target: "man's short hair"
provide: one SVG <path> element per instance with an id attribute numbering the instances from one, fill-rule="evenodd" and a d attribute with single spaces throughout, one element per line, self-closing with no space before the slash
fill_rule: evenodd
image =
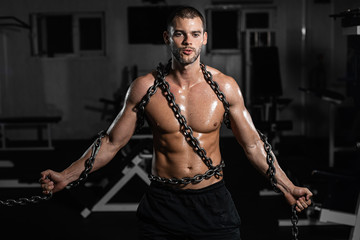
<path id="1" fill-rule="evenodd" d="M 198 10 L 193 7 L 189 6 L 181 6 L 174 10 L 169 16 L 167 20 L 167 31 L 169 31 L 171 26 L 173 26 L 173 22 L 175 18 L 187 18 L 192 19 L 198 17 L 201 19 L 203 26 L 204 33 L 206 30 L 206 22 L 204 17 Z"/>

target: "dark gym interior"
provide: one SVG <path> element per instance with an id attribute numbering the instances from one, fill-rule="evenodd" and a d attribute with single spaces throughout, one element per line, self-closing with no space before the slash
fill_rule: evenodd
<path id="1" fill-rule="evenodd" d="M 190 5 L 201 11 L 207 19 L 208 44 L 202 48 L 201 61 L 233 77 L 241 88 L 245 103 L 257 128 L 267 135 L 281 167 L 294 184 L 307 187 L 314 193 L 312 206 L 297 216 L 298 239 L 355 240 L 360 238 L 360 200 L 359 195 L 360 147 L 360 3 L 355 0 L 180 0 L 51 0 L 0 0 L 0 229 L 1 239 L 20 239 L 37 237 L 55 239 L 138 239 L 136 207 L 147 187 L 152 151 L 151 133 L 146 124 L 115 157 L 108 165 L 89 175 L 85 182 L 76 187 L 54 194 L 51 199 L 22 204 L 13 204 L 12 199 L 22 202 L 24 198 L 42 195 L 39 183 L 40 172 L 47 169 L 62 170 L 82 155 L 95 140 L 99 131 L 107 129 L 121 109 L 128 86 L 134 79 L 155 69 L 159 62 L 167 63 L 171 53 L 163 42 L 164 21 L 168 13 L 180 5 Z M 241 240 L 276 239 L 292 239 L 294 228 L 291 208 L 282 195 L 274 192 L 269 181 L 252 166 L 231 131 L 222 126 L 220 140 L 221 153 L 226 165 L 224 172 L 225 183 L 231 193 L 241 218 Z"/>

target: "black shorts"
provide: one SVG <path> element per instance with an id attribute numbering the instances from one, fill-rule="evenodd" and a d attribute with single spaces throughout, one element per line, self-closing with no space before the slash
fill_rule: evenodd
<path id="1" fill-rule="evenodd" d="M 225 185 L 224 180 L 210 186 L 200 189 L 192 190 L 194 189 L 176 189 L 152 181 L 148 191 L 145 194 L 138 207 L 137 214 L 140 225 L 140 239 L 144 239 L 148 240 L 152 239 L 161 240 L 169 239 L 174 240 L 179 239 L 183 240 L 188 239 L 203 239 L 240 240 L 240 218 L 230 194 Z"/>

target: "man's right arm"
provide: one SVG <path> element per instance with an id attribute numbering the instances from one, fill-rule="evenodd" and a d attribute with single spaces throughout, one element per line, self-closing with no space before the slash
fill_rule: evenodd
<path id="1" fill-rule="evenodd" d="M 136 105 L 146 93 L 147 89 L 153 81 L 152 75 L 148 74 L 133 81 L 126 95 L 124 107 L 123 108 L 110 126 L 105 137 L 101 141 L 101 146 L 96 156 L 91 172 L 95 171 L 109 163 L 120 149 L 126 145 L 132 136 L 135 130 L 137 117 L 136 112 L 134 109 Z M 40 182 L 44 193 L 48 193 L 49 191 L 56 192 L 61 190 L 67 186 L 70 183 L 78 179 L 85 166 L 85 161 L 90 158 L 92 151 L 92 144 L 79 159 L 75 161 L 68 167 L 61 172 L 57 172 L 49 169 L 42 172 Z"/>

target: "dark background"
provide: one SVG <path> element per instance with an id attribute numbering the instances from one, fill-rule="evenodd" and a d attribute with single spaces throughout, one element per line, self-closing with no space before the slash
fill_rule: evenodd
<path id="1" fill-rule="evenodd" d="M 233 77 L 240 86 L 248 109 L 257 128 L 267 135 L 282 168 L 296 185 L 309 187 L 314 193 L 313 199 L 318 207 L 355 214 L 358 193 L 359 179 L 360 114 L 359 101 L 360 37 L 353 32 L 351 26 L 344 26 L 342 19 L 350 16 L 342 13 L 348 9 L 359 9 L 357 0 L 312 0 L 220 1 L 204 0 L 197 1 L 93 0 L 50 1 L 34 0 L 0 0 L 0 122 L 6 131 L 1 131 L 0 166 L 0 200 L 13 199 L 42 194 L 37 183 L 40 172 L 48 168 L 60 171 L 77 159 L 90 146 L 99 130 L 107 128 L 120 110 L 126 90 L 133 79 L 154 69 L 159 62 L 166 62 L 170 55 L 162 39 L 166 15 L 178 5 L 189 4 L 199 9 L 207 18 L 208 44 L 203 49 L 201 58 L 203 62 Z M 136 138 L 131 140 L 109 165 L 90 175 L 85 185 L 55 194 L 51 200 L 24 206 L 0 207 L 0 239 L 16 239 L 34 237 L 57 239 L 136 239 L 137 233 L 135 212 L 92 212 L 86 219 L 81 216 L 83 209 L 92 207 L 122 176 L 122 170 L 139 151 L 152 152 L 151 141 Z M 280 194 L 263 195 L 272 192 L 269 182 L 251 166 L 232 133 L 223 126 L 221 132 L 221 152 L 226 163 L 225 182 L 233 197 L 242 219 L 241 231 L 243 240 L 258 239 L 291 239 L 290 219 L 291 209 Z M 313 239 L 342 240 L 349 239 L 351 227 L 333 223 L 328 225 L 319 221 L 319 212 L 312 208 L 299 215 L 299 239 Z M 139 177 L 135 177 L 112 198 L 111 202 L 138 202 L 147 186 Z M 53 149 L 37 149 L 48 145 L 46 132 L 39 132 L 43 122 L 54 116 L 61 120 L 51 124 Z M 358 15 L 348 22 L 358 24 Z M 150 133 L 145 127 L 142 134 Z M 335 19 L 331 14 L 339 14 Z"/>

